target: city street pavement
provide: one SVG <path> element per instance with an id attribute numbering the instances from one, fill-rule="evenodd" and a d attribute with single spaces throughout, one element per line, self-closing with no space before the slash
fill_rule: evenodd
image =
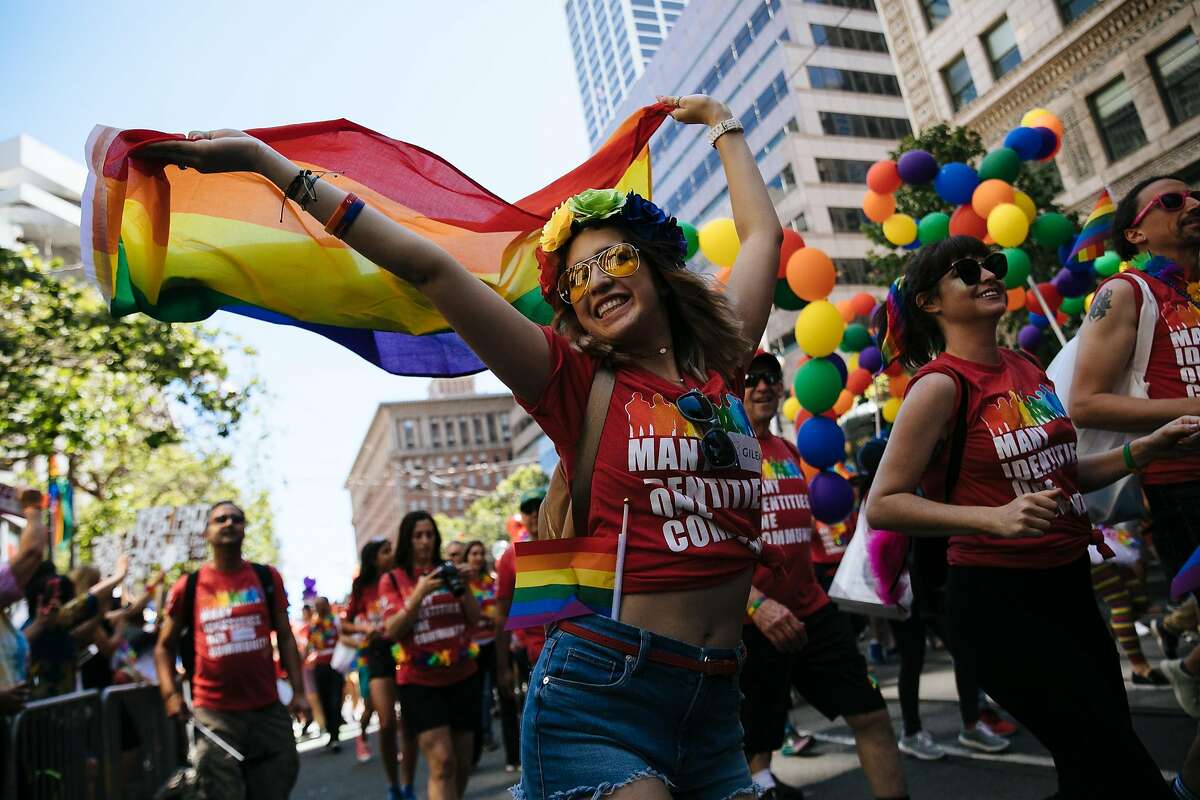
<path id="1" fill-rule="evenodd" d="M 913 798 L 952 798 L 1033 800 L 1050 796 L 1055 790 L 1054 774 L 1048 753 L 1024 730 L 1012 737 L 1012 750 L 996 757 L 967 751 L 957 745 L 959 722 L 952 670 L 946 653 L 929 651 L 921 685 L 923 725 L 951 754 L 937 763 L 903 759 Z M 818 745 L 800 757 L 774 756 L 773 771 L 786 783 L 803 786 L 807 798 L 869 799 L 870 793 L 858 763 L 849 729 L 840 722 L 830 723 L 806 704 L 791 712 L 795 727 L 817 735 Z M 321 740 L 302 743 L 301 772 L 294 798 L 385 798 L 385 782 L 377 757 L 364 765 L 355 761 L 350 733 L 358 728 L 344 727 L 347 743 L 337 756 L 319 751 Z M 1196 722 L 1180 712 L 1170 688 L 1148 689 L 1127 685 L 1135 726 L 1147 747 L 1166 776 L 1174 777 L 1197 730 Z M 504 772 L 502 751 L 486 753 L 478 770 L 472 775 L 466 798 L 503 800 L 517 776 Z M 875 670 L 897 730 L 900 717 L 896 688 L 898 666 L 884 664 Z M 1151 637 L 1142 640 L 1147 656 L 1155 663 L 1160 656 Z M 424 770 L 418 769 L 418 795 L 424 797 Z"/>

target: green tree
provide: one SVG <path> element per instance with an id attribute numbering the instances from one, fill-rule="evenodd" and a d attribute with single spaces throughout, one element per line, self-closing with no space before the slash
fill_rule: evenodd
<path id="1" fill-rule="evenodd" d="M 479 539 L 489 546 L 493 543 L 506 537 L 507 520 L 516 513 L 520 496 L 529 489 L 548 486 L 548 477 L 538 465 L 528 465 L 519 468 L 506 478 L 489 494 L 474 501 L 465 511 L 462 517 L 450 517 L 443 515 L 434 515 L 444 539 L 460 538 L 466 540 Z"/>

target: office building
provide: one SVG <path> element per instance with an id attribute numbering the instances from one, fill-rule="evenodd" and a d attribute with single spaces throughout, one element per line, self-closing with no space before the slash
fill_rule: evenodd
<path id="1" fill-rule="evenodd" d="M 22 134 L 0 143 L 0 247 L 11 250 L 20 250 L 33 245 L 44 258 L 61 257 L 65 263 L 64 270 L 82 278 L 83 274 L 80 264 L 80 203 L 87 176 L 84 166 L 27 135 Z"/>

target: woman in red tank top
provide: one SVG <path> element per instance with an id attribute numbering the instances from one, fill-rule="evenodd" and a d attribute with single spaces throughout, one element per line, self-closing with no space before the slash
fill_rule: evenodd
<path id="1" fill-rule="evenodd" d="M 983 688 L 1036 736 L 1054 755 L 1061 798 L 1170 797 L 1160 771 L 1133 732 L 1116 651 L 1093 599 L 1087 550 L 1092 532 L 1082 494 L 1109 484 L 1133 469 L 1176 451 L 1197 449 L 1200 418 L 1183 417 L 1132 443 L 1129 448 L 1077 459 L 1074 429 L 1046 374 L 1031 356 L 999 347 L 995 329 L 1006 308 L 1004 257 L 970 237 L 952 237 L 913 254 L 879 318 L 885 354 L 916 371 L 891 435 L 866 508 L 872 526 L 924 537 L 949 537 L 945 606 L 949 643 L 956 659 L 970 661 Z"/>

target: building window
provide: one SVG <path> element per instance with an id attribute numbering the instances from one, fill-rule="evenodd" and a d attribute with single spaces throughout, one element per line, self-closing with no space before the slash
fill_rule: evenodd
<path id="1" fill-rule="evenodd" d="M 436 448 L 442 447 L 441 430 L 439 420 L 430 420 L 431 447 Z"/>
<path id="2" fill-rule="evenodd" d="M 928 28 L 931 30 L 948 18 L 951 12 L 950 4 L 948 0 L 921 0 L 921 5 Z"/>
<path id="3" fill-rule="evenodd" d="M 857 284 L 868 283 L 869 265 L 866 259 L 858 258 L 834 258 L 833 260 L 839 279 L 846 283 Z"/>
<path id="4" fill-rule="evenodd" d="M 986 33 L 984 39 L 994 77 L 998 80 L 1021 63 L 1022 58 L 1009 20 L 1005 17 L 999 23 Z"/>
<path id="5" fill-rule="evenodd" d="M 503 443 L 508 443 L 511 437 L 510 432 L 509 420 L 507 416 L 501 415 L 500 418 L 500 429 Z"/>
<path id="6" fill-rule="evenodd" d="M 833 6 L 843 8 L 872 11 L 876 10 L 873 0 L 805 0 L 806 3 Z"/>
<path id="7" fill-rule="evenodd" d="M 859 208 L 829 207 L 828 210 L 834 232 L 851 233 L 860 233 L 863 225 L 870 223 L 863 211 Z"/>
<path id="8" fill-rule="evenodd" d="M 1059 10 L 1065 24 L 1069 24 L 1078 18 L 1096 4 L 1096 0 L 1058 0 Z"/>
<path id="9" fill-rule="evenodd" d="M 480 417 L 476 416 L 472 418 L 472 425 L 474 433 L 474 440 L 476 445 L 482 445 L 484 441 L 483 425 Z"/>
<path id="10" fill-rule="evenodd" d="M 823 131 L 826 135 L 847 136 L 880 139 L 899 139 L 911 133 L 911 127 L 907 119 L 821 111 L 819 115 Z"/>
<path id="11" fill-rule="evenodd" d="M 495 417 L 494 413 L 486 416 L 487 430 L 487 438 L 488 442 L 497 442 L 497 431 Z"/>
<path id="12" fill-rule="evenodd" d="M 1150 59 L 1152 69 L 1172 125 L 1178 125 L 1200 113 L 1200 47 L 1194 34 L 1188 29 L 1152 55 Z"/>
<path id="13" fill-rule="evenodd" d="M 888 53 L 886 39 L 882 33 L 827 25 L 809 24 L 815 44 L 832 47 L 880 53 Z"/>
<path id="14" fill-rule="evenodd" d="M 417 441 L 416 430 L 416 422 L 412 419 L 405 419 L 402 423 L 402 446 L 406 449 L 414 449 Z"/>
<path id="15" fill-rule="evenodd" d="M 656 12 L 651 10 L 643 10 L 635 8 L 633 11 L 633 16 L 637 19 L 657 20 L 658 16 Z"/>
<path id="16" fill-rule="evenodd" d="M 807 232 L 809 228 L 805 212 L 801 212 L 794 217 L 789 222 L 789 226 L 795 231 L 799 233 Z"/>
<path id="17" fill-rule="evenodd" d="M 660 34 L 661 30 L 660 26 L 656 23 L 637 22 L 634 27 L 639 31 L 655 34 Z"/>
<path id="18" fill-rule="evenodd" d="M 457 433 L 457 427 L 453 419 L 446 419 L 444 422 L 444 426 L 446 434 L 446 443 L 448 447 L 452 447 L 456 446 L 457 440 L 456 431 Z"/>
<path id="19" fill-rule="evenodd" d="M 1107 154 L 1110 161 L 1115 161 L 1143 146 L 1147 140 L 1125 79 L 1121 76 L 1090 97 L 1088 102 Z"/>
<path id="20" fill-rule="evenodd" d="M 797 183 L 792 165 L 788 164 L 771 180 L 767 184 L 768 189 L 775 189 L 785 193 L 796 187 Z"/>
<path id="21" fill-rule="evenodd" d="M 892 75 L 816 66 L 808 66 L 807 70 L 812 88 L 892 96 L 900 96 L 901 92 L 897 79 Z"/>
<path id="22" fill-rule="evenodd" d="M 817 158 L 816 162 L 819 180 L 824 183 L 836 183 L 865 184 L 867 173 L 873 162 L 867 161 L 824 158 Z"/>
<path id="23" fill-rule="evenodd" d="M 970 71 L 964 54 L 960 54 L 955 60 L 942 70 L 942 76 L 950 98 L 952 107 L 955 111 L 959 110 L 968 103 L 976 98 L 977 94 Z"/>

